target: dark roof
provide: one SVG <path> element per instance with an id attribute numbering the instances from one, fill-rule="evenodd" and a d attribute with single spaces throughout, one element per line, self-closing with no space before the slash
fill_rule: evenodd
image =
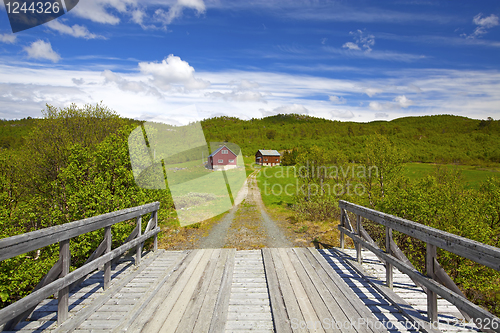
<path id="1" fill-rule="evenodd" d="M 281 156 L 281 154 L 276 150 L 258 150 L 258 152 L 259 152 L 264 156 Z"/>
<path id="2" fill-rule="evenodd" d="M 218 153 L 218 152 L 224 148 L 230 151 L 233 155 L 237 156 L 237 154 L 235 154 L 232 150 L 227 147 L 228 146 L 222 145 L 224 146 L 220 147 L 210 154 L 209 157 L 212 157 Z"/>

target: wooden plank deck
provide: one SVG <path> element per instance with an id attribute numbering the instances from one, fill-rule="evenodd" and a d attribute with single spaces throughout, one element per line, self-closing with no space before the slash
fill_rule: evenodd
<path id="1" fill-rule="evenodd" d="M 406 298 L 409 303 L 389 297 L 374 286 L 377 276 L 364 276 L 351 266 L 347 255 L 335 251 L 306 248 L 284 248 L 246 251 L 237 251 L 233 249 L 203 249 L 183 251 L 160 251 L 143 256 L 140 267 L 135 267 L 132 261 L 126 261 L 113 268 L 110 288 L 103 292 L 102 271 L 95 273 L 86 280 L 79 290 L 72 292 L 69 300 L 70 308 L 69 319 L 57 328 L 57 300 L 46 300 L 32 314 L 29 319 L 16 327 L 18 332 L 135 332 L 287 332 L 403 332 L 416 330 L 408 325 L 408 317 L 400 312 L 402 306 L 426 319 L 414 294 L 419 291 L 409 279 L 405 280 L 395 272 L 395 291 Z M 380 262 L 363 251 L 366 259 L 364 266 L 369 274 L 378 274 Z M 441 314 L 447 318 L 460 315 L 448 305 L 443 305 L 439 309 L 449 312 Z M 460 330 L 451 326 L 446 330 L 455 332 Z"/>

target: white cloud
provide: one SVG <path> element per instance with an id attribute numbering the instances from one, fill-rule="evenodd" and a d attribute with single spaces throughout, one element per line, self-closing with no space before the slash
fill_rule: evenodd
<path id="1" fill-rule="evenodd" d="M 389 115 L 387 113 L 383 113 L 379 112 L 381 113 L 375 113 L 375 119 L 385 119 L 389 118 Z"/>
<path id="2" fill-rule="evenodd" d="M 350 43 L 346 43 L 343 48 L 327 47 L 322 47 L 325 51 L 347 57 L 362 58 L 367 58 L 372 59 L 392 61 L 407 62 L 412 62 L 427 58 L 425 55 L 412 54 L 406 53 L 402 53 L 390 51 L 365 50 L 364 52 L 358 47 L 360 49 L 346 49 L 347 47 L 345 45 Z M 358 44 L 351 43 L 355 46 Z"/>
<path id="3" fill-rule="evenodd" d="M 478 37 L 480 37 L 488 32 L 487 28 L 488 29 L 500 25 L 498 16 L 491 14 L 490 16 L 482 18 L 483 13 L 480 13 L 473 17 L 473 23 L 477 25 L 473 33 L 469 35 L 465 34 L 465 33 L 460 36 L 465 37 L 468 39 L 474 39 Z"/>
<path id="4" fill-rule="evenodd" d="M 58 20 L 53 20 L 47 23 L 47 27 L 59 32 L 61 34 L 67 34 L 77 38 L 92 39 L 99 38 L 106 39 L 102 36 L 98 35 L 88 32 L 90 31 L 84 26 L 78 25 L 69 26 L 62 23 Z"/>
<path id="5" fill-rule="evenodd" d="M 396 103 L 388 102 L 382 103 L 374 101 L 369 103 L 369 108 L 376 111 L 391 110 L 396 109 L 407 108 L 415 103 L 409 99 L 404 95 L 402 95 L 395 97 L 392 101 Z"/>
<path id="6" fill-rule="evenodd" d="M 400 95 L 402 96 L 397 96 L 393 101 L 397 102 L 401 108 L 406 108 L 414 104 L 413 101 L 409 100 L 405 95 Z"/>
<path id="7" fill-rule="evenodd" d="M 78 5 L 70 12 L 72 13 L 95 22 L 106 24 L 116 25 L 120 22 L 120 18 L 109 12 L 111 10 L 124 14 L 136 8 L 137 6 L 137 0 L 86 0 L 84 1 L 80 1 Z"/>
<path id="8" fill-rule="evenodd" d="M 361 50 L 359 46 L 356 44 L 352 42 L 348 42 L 346 43 L 341 47 L 346 48 L 350 50 Z"/>
<path id="9" fill-rule="evenodd" d="M 225 100 L 231 101 L 248 102 L 262 102 L 266 103 L 264 95 L 259 92 L 249 91 L 239 92 L 233 91 L 228 93 L 214 92 L 210 92 L 205 95 L 215 98 L 221 98 Z"/>
<path id="10" fill-rule="evenodd" d="M 126 117 L 144 119 L 146 112 L 156 115 L 160 114 L 183 123 L 193 117 L 189 114 L 175 114 L 171 111 L 194 103 L 198 107 L 199 120 L 219 115 L 235 116 L 244 119 L 256 118 L 281 112 L 296 112 L 324 118 L 362 122 L 373 121 L 375 113 L 388 113 L 388 120 L 399 117 L 438 114 L 454 114 L 484 120 L 489 116 L 497 117 L 500 100 L 500 70 L 486 70 L 404 69 L 379 71 L 379 76 L 336 79 L 317 76 L 251 71 L 224 71 L 202 72 L 196 71 L 194 78 L 212 82 L 209 90 L 192 90 L 172 89 L 157 96 L 144 89 L 151 87 L 151 74 L 121 70 L 116 64 L 108 74 L 107 84 L 101 67 L 86 70 L 63 67 L 51 68 L 47 66 L 21 67 L 15 64 L 8 65 L 0 64 L 0 107 L 0 117 L 9 119 L 40 115 L 45 103 L 61 106 L 74 102 L 80 105 L 102 101 L 106 105 Z M 231 93 L 233 89 L 237 92 L 261 92 L 267 102 L 264 111 L 262 102 L 214 98 L 204 93 L 209 92 Z M 349 96 L 349 105 L 334 106 L 326 97 L 333 93 L 338 96 Z M 376 95 L 379 99 L 371 98 L 364 93 L 367 88 L 377 88 L 381 91 Z M 370 101 L 381 104 L 378 111 L 369 107 Z M 417 93 L 411 86 L 419 87 L 421 91 Z M 385 103 L 393 105 L 384 109 Z M 249 89 L 239 91 L 237 87 Z M 356 116 L 350 119 L 351 113 Z"/>
<path id="11" fill-rule="evenodd" d="M 234 82 L 235 81 L 231 82 L 234 84 L 236 83 L 236 87 L 238 91 L 252 90 L 260 87 L 260 85 L 256 82 L 243 79 L 242 81 L 238 83 Z"/>
<path id="12" fill-rule="evenodd" d="M 329 96 L 329 100 L 334 104 L 345 104 L 346 102 L 345 98 L 337 96 Z"/>
<path id="13" fill-rule="evenodd" d="M 132 12 L 132 20 L 133 22 L 142 26 L 143 24 L 144 18 L 146 15 L 146 14 L 143 10 L 137 9 L 133 11 Z"/>
<path id="14" fill-rule="evenodd" d="M 154 62 L 139 62 L 139 68 L 141 73 L 153 76 L 152 83 L 159 88 L 166 91 L 176 87 L 180 87 L 189 90 L 195 90 L 207 88 L 210 84 L 210 82 L 195 78 L 194 75 L 195 69 L 187 62 L 180 59 L 182 58 L 172 55 L 170 55 L 160 63 Z"/>
<path id="15" fill-rule="evenodd" d="M 74 78 L 72 78 L 72 82 L 76 85 L 83 85 L 85 82 L 86 81 L 82 78 L 78 79 Z"/>
<path id="16" fill-rule="evenodd" d="M 206 93 L 205 95 L 210 97 L 217 98 L 221 98 L 225 100 L 233 101 L 250 102 L 260 102 L 267 103 L 264 96 L 261 92 L 254 91 L 261 86 L 256 82 L 244 79 L 240 81 L 231 81 L 230 83 L 232 90 L 231 92 L 223 92 L 217 91 Z"/>
<path id="17" fill-rule="evenodd" d="M 376 111 L 381 111 L 389 108 L 392 107 L 392 104 L 388 103 L 383 104 L 378 102 L 370 102 L 369 104 L 369 108 Z"/>
<path id="18" fill-rule="evenodd" d="M 356 31 L 351 31 L 349 34 L 353 36 L 355 43 L 349 42 L 345 43 L 342 48 L 346 48 L 350 50 L 359 50 L 364 49 L 364 51 L 368 53 L 372 51 L 371 47 L 375 45 L 375 39 L 374 35 L 370 34 L 366 34 L 366 32 L 359 29 Z"/>
<path id="19" fill-rule="evenodd" d="M 278 107 L 273 110 L 274 114 L 291 114 L 289 113 L 298 114 L 309 114 L 309 110 L 305 107 L 303 105 L 297 104 L 293 104 L 291 105 L 285 105 Z"/>
<path id="20" fill-rule="evenodd" d="M 105 83 L 115 83 L 119 89 L 123 91 L 127 91 L 136 93 L 145 92 L 153 95 L 159 98 L 163 97 L 158 91 L 158 90 L 140 81 L 127 80 L 121 76 L 116 74 L 109 70 L 104 70 L 101 75 L 105 78 Z"/>
<path id="21" fill-rule="evenodd" d="M 45 59 L 50 60 L 57 63 L 60 59 L 60 55 L 55 52 L 52 48 L 50 42 L 45 42 L 41 40 L 38 40 L 34 42 L 29 46 L 25 46 L 24 51 L 28 53 L 28 58 L 41 59 Z"/>
<path id="22" fill-rule="evenodd" d="M 188 8 L 191 9 L 196 10 L 197 14 L 201 14 L 205 12 L 206 8 L 203 0 L 177 0 L 177 2 L 169 8 L 168 12 L 166 12 L 162 9 L 157 9 L 155 12 L 155 19 L 167 25 L 171 23 L 175 19 L 181 16 L 184 8 Z"/>
<path id="23" fill-rule="evenodd" d="M 14 44 L 16 42 L 16 38 L 17 36 L 13 34 L 0 34 L 0 42 L 11 44 Z"/>
<path id="24" fill-rule="evenodd" d="M 370 97 L 372 97 L 377 94 L 383 92 L 383 90 L 378 88 L 367 88 L 363 91 Z"/>
<path id="25" fill-rule="evenodd" d="M 350 119 L 355 118 L 355 117 L 354 113 L 350 110 L 339 110 L 335 109 L 330 112 L 331 116 L 334 118 L 346 119 Z"/>
<path id="26" fill-rule="evenodd" d="M 488 17 L 482 18 L 482 13 L 480 13 L 473 18 L 473 21 L 475 24 L 484 28 L 491 28 L 495 26 L 499 25 L 499 19 L 496 15 L 492 14 Z"/>

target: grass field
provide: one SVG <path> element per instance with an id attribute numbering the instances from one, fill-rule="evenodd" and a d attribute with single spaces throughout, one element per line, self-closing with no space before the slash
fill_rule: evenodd
<path id="1" fill-rule="evenodd" d="M 433 172 L 438 166 L 454 170 L 458 170 L 461 172 L 466 188 L 479 190 L 482 183 L 491 177 L 500 177 L 500 168 L 486 168 L 473 166 L 457 165 L 442 165 L 422 163 L 409 163 L 405 165 L 403 174 L 411 179 L 420 179 Z"/>
<path id="2" fill-rule="evenodd" d="M 295 177 L 293 166 L 277 166 L 273 167 L 262 167 L 257 177 L 258 183 L 264 203 L 268 206 L 273 205 L 280 206 L 293 204 L 294 200 L 294 195 L 297 190 L 296 186 L 297 180 Z M 482 183 L 491 177 L 500 177 L 500 168 L 483 168 L 471 166 L 455 165 L 439 165 L 441 167 L 452 169 L 458 169 L 461 173 L 465 184 L 465 188 L 479 190 Z M 413 180 L 419 179 L 433 173 L 438 165 L 421 163 L 407 163 L 403 170 L 403 175 Z M 247 163 L 247 174 L 249 173 Z"/>
<path id="3" fill-rule="evenodd" d="M 297 180 L 294 173 L 295 167 L 291 166 L 276 166 L 274 167 L 263 167 L 257 177 L 258 185 L 260 189 L 262 198 L 264 202 L 267 206 L 272 205 L 278 205 L 280 206 L 285 204 L 289 205 L 293 204 L 294 196 L 296 192 L 296 184 Z"/>

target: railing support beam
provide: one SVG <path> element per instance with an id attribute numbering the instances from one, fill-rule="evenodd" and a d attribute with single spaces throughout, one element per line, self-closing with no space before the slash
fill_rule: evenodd
<path id="1" fill-rule="evenodd" d="M 362 246 L 358 241 L 356 244 L 357 260 L 358 264 L 362 265 L 362 253 L 361 255 Z M 361 237 L 361 216 L 357 214 L 356 217 L 356 231 L 357 235 Z"/>
<path id="2" fill-rule="evenodd" d="M 388 288 L 393 289 L 393 268 L 392 264 L 386 261 L 386 283 L 388 287 Z M 392 236 L 392 229 L 388 227 L 387 226 L 385 231 L 386 241 L 386 252 L 388 255 L 392 255 L 391 246 L 392 241 L 393 243 Z"/>
<path id="3" fill-rule="evenodd" d="M 68 317 L 68 313 L 69 287 L 67 286 L 58 291 L 58 313 L 57 317 L 58 325 L 62 324 Z M 60 242 L 60 250 L 59 257 L 61 261 L 62 265 L 62 270 L 59 278 L 65 277 L 69 273 L 70 263 L 70 254 L 69 239 Z"/>
<path id="4" fill-rule="evenodd" d="M 429 288 L 427 290 L 427 306 L 428 318 L 431 323 L 437 322 L 438 318 L 437 303 L 437 294 Z M 427 243 L 426 250 L 426 275 L 432 279 L 435 279 L 434 266 L 434 260 L 436 260 L 437 250 L 436 246 L 431 244 Z"/>
<path id="5" fill-rule="evenodd" d="M 106 290 L 109 288 L 111 279 L 111 262 L 107 262 L 104 266 L 104 290 Z M 104 239 L 106 243 L 106 248 L 105 253 L 107 253 L 111 252 L 112 238 L 111 230 L 111 226 L 109 226 L 105 228 L 105 230 Z"/>
<path id="6" fill-rule="evenodd" d="M 136 259 L 135 264 L 136 266 L 140 265 L 142 249 L 142 243 L 139 243 L 136 247 Z M 137 218 L 137 222 L 138 236 L 136 237 L 140 237 L 142 234 L 142 217 L 140 216 L 138 217 Z"/>
<path id="7" fill-rule="evenodd" d="M 341 227 L 345 227 L 344 220 L 345 220 L 344 215 L 346 214 L 344 209 L 341 209 L 340 224 Z M 344 247 L 344 233 L 341 229 L 340 234 L 340 247 L 343 251 Z"/>

